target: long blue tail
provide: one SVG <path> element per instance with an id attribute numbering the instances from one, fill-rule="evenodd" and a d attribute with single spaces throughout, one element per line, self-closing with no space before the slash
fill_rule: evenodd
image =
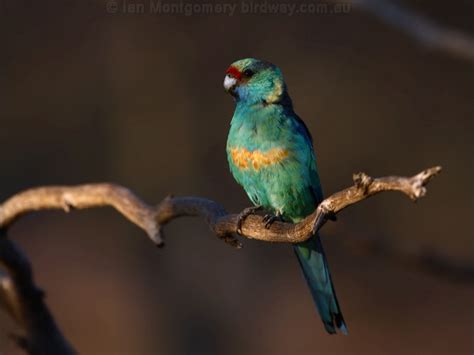
<path id="1" fill-rule="evenodd" d="M 335 325 L 343 333 L 347 335 L 348 333 L 336 296 L 329 270 L 329 266 L 319 236 L 314 236 L 306 242 L 293 246 L 306 280 L 310 288 L 311 293 L 327 332 L 335 335 L 336 331 Z"/>

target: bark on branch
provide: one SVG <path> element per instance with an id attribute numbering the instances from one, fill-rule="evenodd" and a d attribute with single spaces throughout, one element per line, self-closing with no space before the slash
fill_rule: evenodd
<path id="1" fill-rule="evenodd" d="M 28 212 L 51 209 L 61 209 L 67 212 L 72 209 L 81 209 L 106 206 L 113 207 L 130 221 L 143 229 L 154 243 L 159 246 L 163 245 L 162 231 L 164 225 L 176 218 L 186 216 L 199 216 L 204 218 L 214 233 L 235 246 L 241 246 L 234 237 L 237 230 L 239 215 L 227 213 L 223 206 L 208 199 L 196 197 L 168 197 L 156 206 L 149 206 L 128 189 L 118 185 L 105 183 L 106 184 L 89 184 L 77 186 L 58 186 L 34 188 L 18 193 L 0 205 L 0 228 L 6 228 L 17 219 Z M 399 177 L 393 176 L 374 179 L 364 173 L 358 173 L 353 175 L 354 185 L 330 196 L 324 200 L 312 214 L 297 224 L 278 222 L 273 223 L 270 228 L 266 229 L 260 215 L 249 215 L 242 224 L 242 237 L 270 242 L 295 243 L 307 240 L 311 235 L 322 227 L 326 220 L 345 208 L 382 191 L 400 191 L 414 201 L 425 195 L 426 191 L 425 187 L 429 180 L 441 171 L 441 167 L 431 167 L 412 177 Z"/>

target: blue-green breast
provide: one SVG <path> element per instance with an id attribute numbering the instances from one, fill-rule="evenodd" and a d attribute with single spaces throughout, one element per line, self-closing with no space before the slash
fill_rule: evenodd
<path id="1" fill-rule="evenodd" d="M 292 110 L 280 105 L 267 105 L 257 104 L 250 106 L 237 104 L 229 133 L 227 144 L 227 154 L 231 172 L 238 183 L 242 185 L 252 202 L 256 205 L 260 205 L 276 213 L 280 213 L 289 220 L 298 221 L 313 211 L 322 197 L 311 140 L 304 124 L 297 117 Z"/>

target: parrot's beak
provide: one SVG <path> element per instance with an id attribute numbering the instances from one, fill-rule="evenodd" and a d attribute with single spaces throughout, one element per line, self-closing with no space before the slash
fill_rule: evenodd
<path id="1" fill-rule="evenodd" d="M 225 90 L 233 95 L 235 94 L 235 88 L 237 84 L 237 79 L 233 76 L 229 74 L 228 73 L 225 77 L 224 82 L 224 86 Z"/>

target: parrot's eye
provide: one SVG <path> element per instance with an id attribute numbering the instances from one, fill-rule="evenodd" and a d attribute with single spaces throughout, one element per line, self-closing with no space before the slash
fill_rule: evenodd
<path id="1" fill-rule="evenodd" d="M 254 71 L 253 71 L 250 69 L 246 69 L 243 73 L 244 76 L 248 78 L 252 77 L 254 75 Z"/>

